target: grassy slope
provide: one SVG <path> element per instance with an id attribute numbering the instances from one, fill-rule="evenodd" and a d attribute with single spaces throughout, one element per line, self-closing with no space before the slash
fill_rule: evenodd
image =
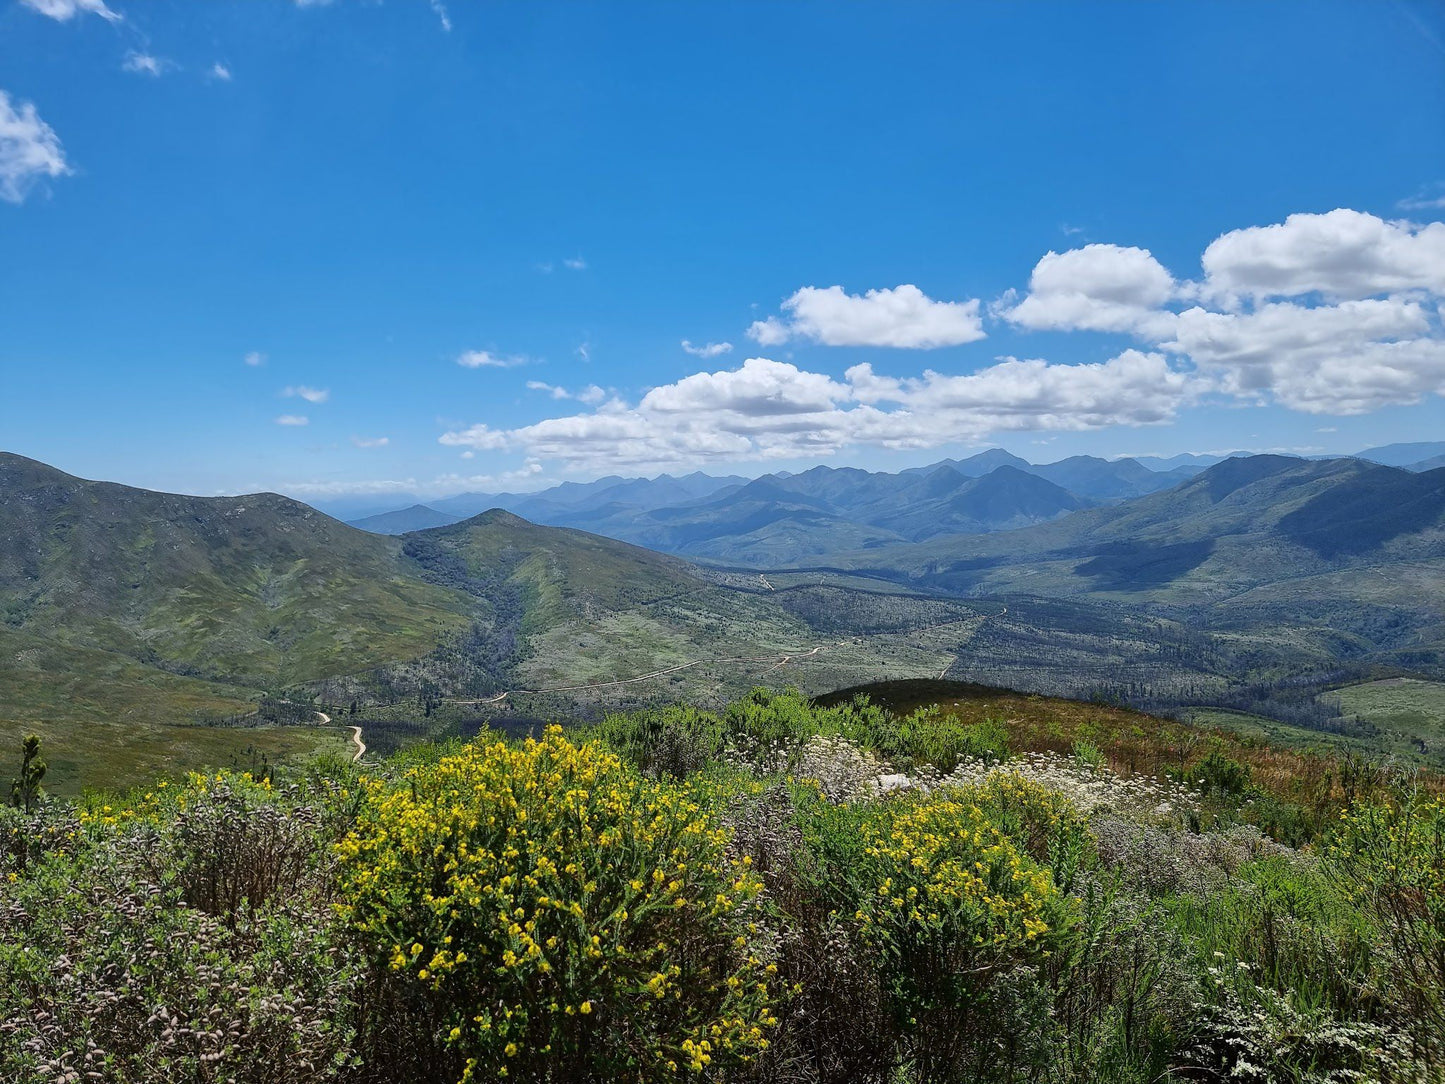
<path id="1" fill-rule="evenodd" d="M 421 655 L 467 620 L 468 600 L 422 582 L 401 554 L 400 542 L 354 530 L 292 500 L 267 494 L 235 498 L 192 498 L 83 481 L 20 457 L 0 455 L 0 672 L 6 680 L 0 719 L 20 724 L 43 718 L 85 722 L 99 713 L 123 719 L 141 712 L 159 722 L 177 722 L 236 710 L 259 691 Z"/>
<path id="2" fill-rule="evenodd" d="M 1391 678 L 1344 687 L 1333 692 L 1349 716 L 1359 715 L 1381 729 L 1380 743 L 1406 760 L 1417 760 L 1445 770 L 1445 684 L 1408 678 Z"/>
<path id="3" fill-rule="evenodd" d="M 517 669 L 517 687 L 542 689 L 625 678 L 697 660 L 705 663 L 670 676 L 578 696 L 608 702 L 678 696 L 714 702 L 749 687 L 773 662 L 741 663 L 714 661 L 740 656 L 806 652 L 816 645 L 833 645 L 842 634 L 824 625 L 812 609 L 792 607 L 753 578 L 703 575 L 684 561 L 581 532 L 533 525 L 506 513 L 493 512 L 453 526 L 426 532 L 424 538 L 462 561 L 471 575 L 501 577 L 523 596 L 527 653 Z M 903 633 L 937 619 L 938 603 L 909 598 L 896 606 L 900 613 L 894 636 L 834 650 L 793 664 L 784 677 L 817 691 L 895 666 L 912 675 L 935 672 L 949 657 L 935 646 L 909 643 Z M 527 705 L 533 710 L 561 710 L 563 699 L 514 695 L 508 701 Z M 952 602 L 949 614 L 971 614 L 974 608 Z"/>
<path id="4" fill-rule="evenodd" d="M 1248 766 L 1253 783 L 1278 798 L 1306 803 L 1339 796 L 1340 770 L 1333 748 L 1300 748 L 1285 735 L 1240 733 L 1230 726 L 1211 726 L 1208 719 L 1192 725 L 1113 706 L 1015 692 L 1005 689 L 956 682 L 911 680 L 885 682 L 843 689 L 819 698 L 821 704 L 837 703 L 859 693 L 899 713 L 934 705 L 970 724 L 990 719 L 1004 722 L 1013 750 L 1070 752 L 1079 740 L 1098 746 L 1112 769 L 1126 775 L 1158 775 L 1196 765 L 1212 751 Z M 1437 791 L 1445 787 L 1445 778 L 1432 774 L 1421 779 L 1428 788 Z"/>
<path id="5" fill-rule="evenodd" d="M 159 779 L 179 779 L 187 772 L 222 767 L 256 771 L 268 764 L 303 762 L 324 753 L 349 758 L 354 751 L 349 732 L 339 727 L 299 726 L 228 727 L 165 724 L 137 720 L 117 721 L 106 719 L 89 722 L 67 721 L 47 722 L 22 728 L 0 722 L 0 773 L 6 781 L 14 771 L 22 733 L 38 733 L 49 768 L 45 781 L 46 789 L 57 795 L 73 796 L 85 789 L 123 790 L 131 787 L 152 785 Z"/>

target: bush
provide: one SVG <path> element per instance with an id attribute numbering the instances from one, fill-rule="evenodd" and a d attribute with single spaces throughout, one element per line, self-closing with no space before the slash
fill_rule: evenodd
<path id="1" fill-rule="evenodd" d="M 707 811 L 676 786 L 645 780 L 597 743 L 575 746 L 554 726 L 537 742 L 475 746 L 410 771 L 394 786 L 373 781 L 354 831 L 338 845 L 344 913 L 379 963 L 424 988 L 448 1029 L 445 1041 L 465 1059 L 464 1077 L 581 1081 L 618 1077 L 635 1081 L 667 1080 L 751 1057 L 767 1047 L 774 1000 L 754 905 L 762 885 L 744 860 L 727 856 L 727 834 Z"/>
<path id="2" fill-rule="evenodd" d="M 172 844 L 163 860 L 174 871 L 183 902 L 234 925 L 243 909 L 253 914 L 274 897 L 292 898 L 316 871 L 319 811 L 303 804 L 275 802 L 270 782 L 220 773 L 212 778 L 194 776 L 188 793 L 183 791 L 167 832 Z"/>
<path id="3" fill-rule="evenodd" d="M 1201 791 L 1211 796 L 1235 798 L 1243 796 L 1249 790 L 1251 771 L 1249 767 L 1225 756 L 1217 750 L 1211 752 L 1199 763 L 1187 771 Z"/>
<path id="4" fill-rule="evenodd" d="M 594 735 L 648 776 L 681 779 L 703 769 L 721 754 L 724 732 L 722 721 L 717 715 L 685 705 L 671 705 L 663 708 L 608 716 L 595 728 Z"/>
<path id="5" fill-rule="evenodd" d="M 1299 1012 L 1335 1012 L 1343 1018 L 1376 1016 L 1379 1012 L 1373 932 L 1365 920 L 1320 873 L 1314 860 L 1278 853 L 1244 863 L 1223 883 L 1204 895 L 1179 897 L 1171 902 L 1176 926 L 1193 946 L 1200 970 L 1217 969 L 1209 983 L 1216 988 L 1231 987 L 1246 1001 L 1257 988 L 1275 992 Z"/>
<path id="6" fill-rule="evenodd" d="M 1074 919 L 1074 905 L 1055 885 L 1048 869 L 1026 855 L 988 815 L 985 796 L 960 791 L 931 796 L 910 795 L 877 803 L 833 807 L 819 799 L 804 808 L 804 831 L 818 863 L 819 892 L 846 893 L 839 902 L 856 924 L 856 943 L 879 970 L 887 1004 L 918 1081 L 947 1081 L 978 1073 L 1004 1047 L 1015 1046 L 1038 1029 L 1023 1023 L 1039 1014 L 1041 996 L 1031 968 L 1067 942 Z"/>
<path id="7" fill-rule="evenodd" d="M 90 822 L 90 839 L 71 852 L 49 854 L 33 864 L 24 878 L 0 878 L 0 1079 L 19 1081 L 103 1081 L 109 1084 L 234 1081 L 238 1084 L 320 1084 L 337 1079 L 353 1059 L 355 965 L 339 940 L 336 918 L 313 900 L 273 898 L 263 909 L 242 912 L 233 924 L 183 904 L 179 887 L 167 876 L 156 877 L 171 843 L 152 821 L 135 819 L 111 824 Z"/>
<path id="8" fill-rule="evenodd" d="M 1385 804 L 1361 806 L 1343 815 L 1334 839 L 1325 850 L 1325 870 L 1346 897 L 1370 916 L 1383 932 L 1392 990 L 1424 1056 L 1438 1069 L 1445 1061 L 1445 801 L 1407 794 Z"/>

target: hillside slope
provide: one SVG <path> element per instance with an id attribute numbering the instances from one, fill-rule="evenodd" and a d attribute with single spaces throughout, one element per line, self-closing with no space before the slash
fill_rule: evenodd
<path id="1" fill-rule="evenodd" d="M 414 697 L 486 697 L 502 691 L 550 693 L 615 682 L 629 694 L 684 693 L 706 698 L 733 694 L 791 654 L 803 654 L 839 635 L 838 613 L 894 636 L 974 608 L 899 594 L 880 606 L 854 587 L 836 589 L 827 609 L 795 593 L 775 592 L 755 577 L 707 576 L 684 560 L 576 530 L 539 526 L 497 509 L 445 527 L 393 537 L 359 531 L 287 498 L 266 494 L 229 498 L 188 497 L 82 480 L 26 458 L 4 454 L 0 466 L 0 723 L 184 722 L 252 712 L 262 692 L 305 701 L 386 703 Z M 818 689 L 888 661 L 910 673 L 935 671 L 943 660 L 929 644 L 858 645 L 817 659 L 804 684 Z M 633 678 L 686 663 L 685 672 L 632 689 Z"/>
<path id="2" fill-rule="evenodd" d="M 1445 644 L 1445 469 L 1416 473 L 1353 459 L 1310 461 L 1274 456 L 1227 459 L 1174 489 L 1110 507 L 1086 510 L 1049 523 L 1000 534 L 941 537 L 917 544 L 858 552 L 835 559 L 837 567 L 965 596 L 1023 593 L 1054 598 L 1094 599 L 1154 607 L 1211 627 L 1244 631 L 1276 627 L 1279 636 L 1304 636 L 1311 627 L 1331 636 L 1341 657 L 1379 655 L 1403 665 L 1440 665 Z"/>
<path id="3" fill-rule="evenodd" d="M 272 494 L 201 499 L 82 480 L 23 457 L 0 453 L 0 671 L 10 712 L 104 709 L 118 705 L 179 716 L 233 709 L 261 689 L 271 689 L 423 655 L 443 637 L 466 626 L 471 606 L 466 597 L 422 581 L 398 541 L 354 530 L 298 502 Z"/>

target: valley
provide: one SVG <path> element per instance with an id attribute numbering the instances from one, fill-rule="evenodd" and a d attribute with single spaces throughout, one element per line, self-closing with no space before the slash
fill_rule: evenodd
<path id="1" fill-rule="evenodd" d="M 804 540 L 788 510 L 809 487 L 855 501 L 904 481 L 927 519 L 929 482 L 957 489 L 961 466 L 1019 501 L 1051 482 L 985 455 L 884 481 L 820 469 L 752 490 L 772 493 L 770 528 L 751 531 L 756 553 L 792 551 L 795 559 L 768 565 L 693 561 L 581 530 L 537 524 L 497 507 L 463 520 L 392 536 L 356 529 L 282 496 L 196 499 L 83 481 L 17 456 L 0 457 L 5 542 L 0 544 L 0 738 L 43 727 L 100 774 L 129 777 L 76 737 L 106 727 L 164 727 L 178 758 L 199 763 L 264 746 L 285 757 L 307 722 L 257 714 L 268 696 L 316 706 L 349 726 L 364 725 L 376 750 L 494 722 L 504 726 L 680 699 L 719 704 L 758 684 L 791 684 L 812 695 L 873 680 L 935 678 L 1127 705 L 1307 744 L 1315 741 L 1442 767 L 1445 743 L 1438 725 L 1371 722 L 1375 710 L 1334 691 L 1356 682 L 1440 679 L 1445 648 L 1445 471 L 1408 471 L 1354 459 L 1236 458 L 1156 472 L 1174 485 L 1011 530 L 942 534 L 857 549 L 824 518 Z M 671 492 L 694 493 L 707 486 L 695 476 Z"/>

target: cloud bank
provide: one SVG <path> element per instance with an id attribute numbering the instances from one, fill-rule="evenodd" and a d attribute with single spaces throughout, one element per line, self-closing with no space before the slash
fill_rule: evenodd
<path id="1" fill-rule="evenodd" d="M 1010 291 L 987 308 L 989 318 L 1021 330 L 1105 334 L 1135 342 L 1089 364 L 1062 364 L 1039 358 L 1002 357 L 964 371 L 892 375 L 879 359 L 852 365 L 840 376 L 766 356 L 752 356 L 735 367 L 692 373 L 629 401 L 589 388 L 590 399 L 538 381 L 528 385 L 557 399 L 590 402 L 594 409 L 511 428 L 481 423 L 444 432 L 441 445 L 476 452 L 515 452 L 571 470 L 672 468 L 681 463 L 816 458 L 850 447 L 921 449 L 976 442 L 997 434 L 1165 425 L 1193 403 L 1271 404 L 1313 415 L 1351 415 L 1445 394 L 1445 342 L 1439 312 L 1445 293 L 1445 223 L 1416 224 L 1339 208 L 1324 214 L 1292 214 L 1281 223 L 1230 230 L 1206 246 L 1195 278 L 1179 278 L 1146 248 L 1095 243 L 1040 258 L 1022 294 Z M 752 323 L 748 336 L 766 348 L 801 340 L 821 345 L 919 350 L 968 344 L 986 337 L 980 301 L 938 301 L 907 284 L 850 295 L 841 286 L 801 288 L 783 302 L 780 313 Z M 683 345 L 688 354 L 708 358 L 724 354 L 726 344 Z"/>

